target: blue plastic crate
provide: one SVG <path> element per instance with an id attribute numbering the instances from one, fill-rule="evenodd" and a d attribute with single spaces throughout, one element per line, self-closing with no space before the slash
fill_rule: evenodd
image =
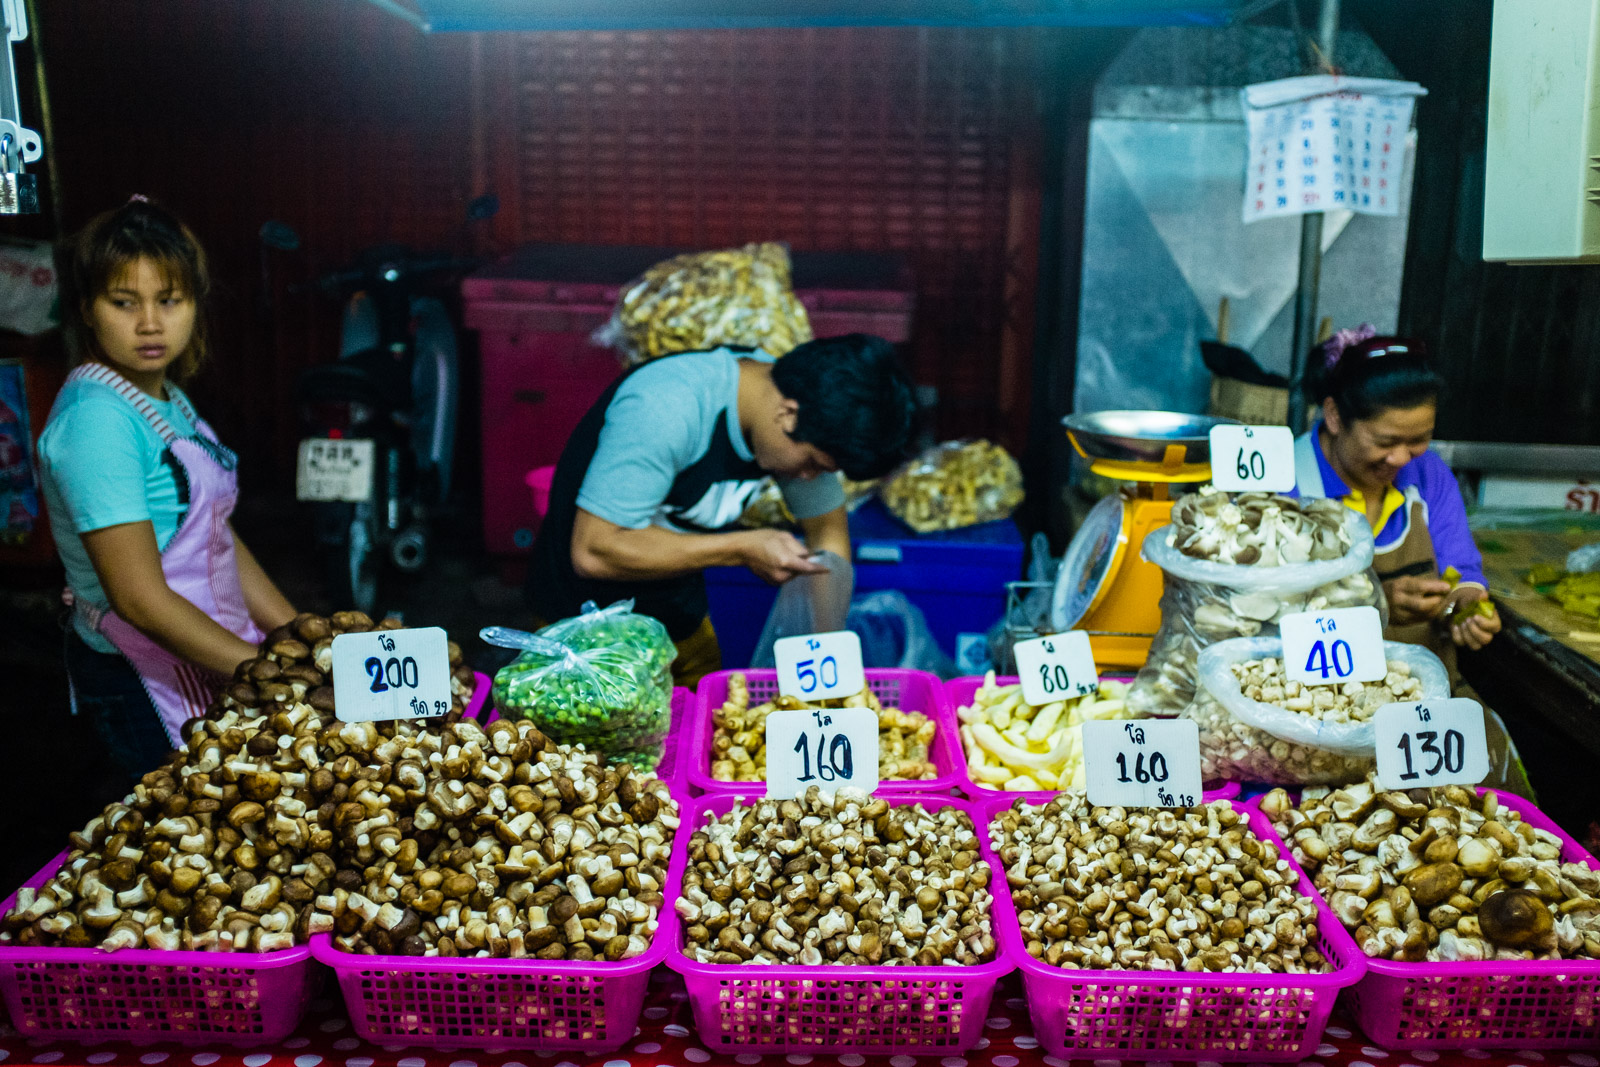
<path id="1" fill-rule="evenodd" d="M 860 507 L 850 518 L 857 594 L 890 589 L 902 591 L 925 615 L 933 635 L 945 653 L 955 660 L 959 634 L 982 634 L 1005 613 L 1005 584 L 1021 577 L 1024 551 L 1022 536 L 1009 519 L 942 533 L 917 534 L 896 519 L 875 499 Z M 718 634 L 724 668 L 748 667 L 757 640 L 776 597 L 776 591 L 743 567 L 722 567 L 705 571 L 711 620 Z"/>

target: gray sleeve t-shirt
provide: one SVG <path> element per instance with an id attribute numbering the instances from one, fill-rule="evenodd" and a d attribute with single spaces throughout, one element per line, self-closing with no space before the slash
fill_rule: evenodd
<path id="1" fill-rule="evenodd" d="M 721 349 L 664 358 L 633 373 L 619 387 L 606 411 L 604 426 L 577 499 L 578 508 L 619 526 L 636 530 L 653 524 L 680 532 L 713 532 L 734 526 L 764 477 L 738 424 L 739 358 L 773 361 L 765 352 Z M 778 479 L 779 488 L 793 516 L 803 520 L 826 514 L 845 503 L 838 474 L 826 473 L 809 480 Z"/>

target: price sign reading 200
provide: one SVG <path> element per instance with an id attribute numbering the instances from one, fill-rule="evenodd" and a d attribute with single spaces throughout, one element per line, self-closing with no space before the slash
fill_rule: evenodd
<path id="1" fill-rule="evenodd" d="M 384 660 L 377 656 L 367 657 L 364 667 L 371 680 L 370 692 L 381 693 L 391 689 L 409 688 L 414 690 L 419 686 L 420 672 L 415 658 L 411 656 L 399 657 L 391 655 Z M 380 635 L 378 641 L 384 651 L 393 652 L 396 644 L 392 639 Z"/>

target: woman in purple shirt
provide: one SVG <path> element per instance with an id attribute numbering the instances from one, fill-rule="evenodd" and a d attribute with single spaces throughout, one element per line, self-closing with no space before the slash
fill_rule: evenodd
<path id="1" fill-rule="evenodd" d="M 1375 570 L 1383 585 L 1390 609 L 1389 639 L 1433 646 L 1444 653 L 1445 634 L 1454 645 L 1482 649 L 1502 627 L 1498 615 L 1467 610 L 1488 596 L 1480 555 L 1467 524 L 1464 504 L 1455 478 L 1443 460 L 1429 451 L 1442 381 L 1429 364 L 1420 342 L 1375 335 L 1370 325 L 1337 334 L 1314 352 L 1307 370 L 1307 392 L 1321 402 L 1322 416 L 1296 443 L 1297 490 L 1305 496 L 1335 497 L 1366 516 L 1376 536 Z M 1454 588 L 1441 575 L 1452 568 L 1461 576 Z"/>

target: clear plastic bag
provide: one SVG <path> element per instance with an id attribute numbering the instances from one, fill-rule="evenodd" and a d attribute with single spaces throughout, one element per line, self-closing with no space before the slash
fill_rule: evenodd
<path id="1" fill-rule="evenodd" d="M 798 575 L 783 584 L 757 642 L 750 667 L 769 668 L 775 667 L 774 642 L 781 638 L 808 634 L 832 632 L 844 629 L 854 587 L 853 562 L 828 551 L 814 553 L 813 560 L 828 567 L 827 573 Z"/>
<path id="2" fill-rule="evenodd" d="M 955 666 L 938 645 L 931 632 L 922 611 L 899 590 L 881 590 L 855 598 L 850 607 L 846 627 L 857 634 L 861 641 L 864 666 L 868 667 L 924 670 L 947 678 L 955 675 Z"/>
<path id="3" fill-rule="evenodd" d="M 487 643 L 520 650 L 519 656 L 495 675 L 493 697 L 502 715 L 529 720 L 556 742 L 583 746 L 613 762 L 627 762 L 644 771 L 656 769 L 670 722 L 671 663 L 676 651 L 660 621 L 631 612 L 632 601 L 623 601 L 599 611 L 587 603 L 583 614 L 551 625 L 534 634 L 498 627 L 486 627 L 479 635 Z"/>
<path id="4" fill-rule="evenodd" d="M 1370 528 L 1362 516 L 1346 508 L 1342 526 L 1351 543 L 1342 558 L 1271 566 L 1225 563 L 1193 558 L 1173 545 L 1174 526 L 1158 527 L 1143 542 L 1143 558 L 1164 570 L 1160 628 L 1153 641 L 1146 665 L 1140 671 L 1128 695 L 1129 706 L 1143 715 L 1170 716 L 1180 713 L 1194 698 L 1198 682 L 1198 656 L 1215 642 L 1242 637 L 1276 637 L 1281 616 L 1302 611 L 1375 605 L 1387 623 L 1387 605 L 1373 567 L 1374 544 Z"/>
<path id="5" fill-rule="evenodd" d="M 888 479 L 879 492 L 891 512 L 912 529 L 922 533 L 951 530 L 1008 518 L 1025 497 L 1020 467 L 1004 448 L 987 440 L 947 441 L 928 449 Z"/>
<path id="6" fill-rule="evenodd" d="M 789 255 L 783 245 L 769 242 L 733 249 L 680 255 L 652 266 L 637 281 L 626 287 L 611 318 L 592 337 L 596 344 L 617 349 L 630 365 L 678 352 L 707 350 L 724 344 L 760 348 L 778 358 L 813 337 L 809 320 L 792 287 Z"/>
<path id="7" fill-rule="evenodd" d="M 1203 777 L 1279 784 L 1346 784 L 1364 779 L 1375 766 L 1375 726 L 1372 720 L 1343 722 L 1331 721 L 1246 697 L 1232 671 L 1233 664 L 1269 657 L 1282 658 L 1282 642 L 1279 637 L 1234 638 L 1211 645 L 1199 654 L 1200 689 L 1183 715 L 1199 724 Z M 1451 691 L 1448 672 L 1437 656 L 1422 646 L 1385 641 L 1385 655 L 1390 664 L 1401 663 L 1421 685 L 1423 698 L 1449 697 Z"/>

